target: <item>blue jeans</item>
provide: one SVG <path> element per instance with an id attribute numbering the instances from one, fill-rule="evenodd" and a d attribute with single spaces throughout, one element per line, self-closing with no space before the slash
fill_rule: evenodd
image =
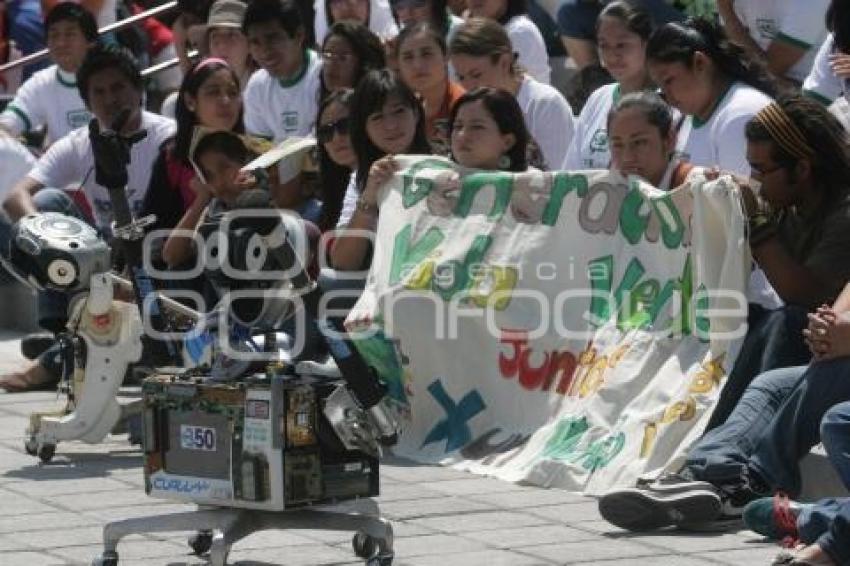
<path id="1" fill-rule="evenodd" d="M 850 357 L 835 360 L 815 363 L 809 366 L 778 369 L 764 373 L 750 385 L 725 424 L 707 433 L 697 444 L 686 459 L 686 470 L 697 479 L 707 481 L 733 492 L 748 489 L 760 495 L 766 495 L 779 488 L 794 497 L 800 493 L 801 480 L 798 462 L 820 440 L 821 422 L 828 410 L 836 405 L 850 400 Z"/>
<path id="2" fill-rule="evenodd" d="M 801 540 L 809 544 L 817 542 L 823 550 L 829 554 L 837 564 L 850 564 L 850 497 L 822 499 L 811 507 L 806 507 L 797 519 L 798 528 Z M 821 436 L 831 463 L 838 472 L 846 488 L 850 491 L 850 402 L 845 402 L 831 408 L 826 414 L 821 424 Z"/>
<path id="3" fill-rule="evenodd" d="M 779 368 L 785 368 L 807 364 L 811 358 L 811 354 L 802 337 L 802 330 L 808 325 L 807 312 L 804 308 L 791 305 L 775 310 L 766 309 L 756 304 L 750 304 L 748 315 L 748 330 L 736 361 L 723 386 L 718 403 L 707 426 L 707 430 L 711 430 L 723 424 L 731 414 L 753 380 L 762 373 Z"/>

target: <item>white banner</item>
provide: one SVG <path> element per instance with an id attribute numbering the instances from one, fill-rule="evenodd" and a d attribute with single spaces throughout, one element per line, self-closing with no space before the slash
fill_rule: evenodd
<path id="1" fill-rule="evenodd" d="M 743 294 L 750 261 L 737 189 L 728 176 L 708 183 L 699 173 L 692 174 L 688 184 L 668 193 L 605 171 L 504 173 L 466 170 L 442 158 L 399 157 L 402 169 L 384 189 L 373 260 L 366 289 L 347 321 L 351 330 L 363 330 L 369 322 L 374 333 L 357 338 L 358 348 L 386 381 L 406 427 L 395 453 L 423 462 L 440 463 L 509 480 L 595 493 L 634 483 L 638 477 L 655 475 L 675 465 L 703 430 L 745 332 L 746 300 Z"/>

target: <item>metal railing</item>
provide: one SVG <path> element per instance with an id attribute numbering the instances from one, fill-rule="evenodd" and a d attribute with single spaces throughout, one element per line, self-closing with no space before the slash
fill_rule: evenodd
<path id="1" fill-rule="evenodd" d="M 154 17 L 171 11 L 177 7 L 177 1 L 174 0 L 132 16 L 99 29 L 101 35 L 107 33 L 124 29 L 133 25 L 150 17 Z M 16 60 L 0 66 L 0 74 L 18 67 L 28 65 L 46 58 L 49 54 L 47 49 L 42 50 L 28 55 Z M 145 70 L 145 76 L 149 75 L 177 64 L 176 59 L 151 67 L 151 69 L 156 68 L 157 71 Z"/>

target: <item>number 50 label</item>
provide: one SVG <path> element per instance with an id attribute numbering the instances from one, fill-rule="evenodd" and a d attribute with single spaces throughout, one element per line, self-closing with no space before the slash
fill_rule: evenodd
<path id="1" fill-rule="evenodd" d="M 187 425 L 181 425 L 180 430 L 181 448 L 189 450 L 215 451 L 216 447 L 216 438 L 215 429 L 206 427 Z"/>

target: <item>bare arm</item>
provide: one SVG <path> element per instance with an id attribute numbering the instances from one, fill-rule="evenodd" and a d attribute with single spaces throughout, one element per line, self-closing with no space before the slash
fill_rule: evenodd
<path id="1" fill-rule="evenodd" d="M 3 202 L 3 206 L 10 219 L 14 222 L 27 215 L 38 212 L 31 197 L 45 186 L 28 176 L 26 176 L 15 185 L 7 199 Z"/>
<path id="2" fill-rule="evenodd" d="M 828 284 L 809 268 L 792 258 L 784 248 L 778 238 L 774 237 L 753 248 L 752 253 L 757 262 L 764 272 L 773 287 L 784 302 L 809 307 L 814 307 L 823 302 L 824 296 L 823 289 L 829 288 Z"/>
<path id="3" fill-rule="evenodd" d="M 748 29 L 738 17 L 734 10 L 734 0 L 718 0 L 716 2 L 718 13 L 722 19 L 724 29 L 730 40 L 744 49 L 753 56 L 761 60 L 765 59 L 765 53 L 752 38 Z"/>
<path id="4" fill-rule="evenodd" d="M 209 190 L 196 179 L 192 181 L 197 196 L 173 230 L 195 231 L 211 198 Z M 180 265 L 189 259 L 193 252 L 192 245 L 193 239 L 172 232 L 166 240 L 162 249 L 162 258 L 170 269 Z"/>

